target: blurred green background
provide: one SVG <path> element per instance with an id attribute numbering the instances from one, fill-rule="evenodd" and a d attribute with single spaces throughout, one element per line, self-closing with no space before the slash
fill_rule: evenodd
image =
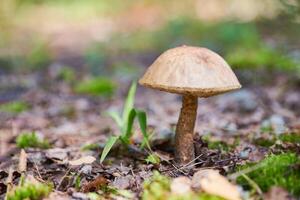
<path id="1" fill-rule="evenodd" d="M 239 72 L 247 84 L 248 77 L 259 75 L 251 71 L 262 71 L 264 80 L 273 78 L 271 73 L 288 74 L 292 80 L 299 81 L 300 73 L 300 39 L 300 17 L 299 0 L 212 0 L 208 1 L 202 0 L 171 1 L 163 0 L 30 0 L 0 0 L 0 76 L 13 73 L 18 74 L 30 74 L 46 72 L 47 78 L 54 70 L 57 78 L 72 84 L 79 79 L 84 81 L 83 85 L 74 85 L 74 91 L 81 93 L 89 93 L 96 94 L 102 91 L 104 95 L 109 95 L 115 86 L 110 79 L 130 80 L 139 76 L 144 69 L 161 53 L 167 49 L 184 44 L 207 47 L 221 54 L 235 70 Z M 94 87 L 98 84 L 106 86 L 102 87 Z M 93 88 L 88 87 L 93 84 Z"/>

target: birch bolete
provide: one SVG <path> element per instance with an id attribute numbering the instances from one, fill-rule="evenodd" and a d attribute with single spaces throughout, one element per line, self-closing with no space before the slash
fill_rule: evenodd
<path id="1" fill-rule="evenodd" d="M 193 140 L 194 128 L 197 115 L 198 97 L 208 97 L 241 88 L 239 81 L 230 67 L 223 58 L 216 53 L 208 49 L 204 48 L 188 46 L 182 46 L 168 50 L 158 57 L 154 62 L 147 70 L 143 77 L 139 81 L 140 84 L 146 87 L 163 91 L 180 94 L 182 95 L 182 106 L 176 129 L 175 142 L 175 158 L 178 163 L 182 165 L 190 162 L 195 158 Z"/>

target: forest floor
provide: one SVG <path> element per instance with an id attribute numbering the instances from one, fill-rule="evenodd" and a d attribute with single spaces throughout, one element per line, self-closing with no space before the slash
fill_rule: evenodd
<path id="1" fill-rule="evenodd" d="M 112 198 L 138 198 L 142 196 L 145 188 L 144 180 L 149 180 L 155 170 L 169 177 L 186 176 L 192 178 L 194 173 L 202 169 L 216 169 L 228 178 L 234 173 L 240 171 L 240 167 L 248 163 L 258 163 L 271 155 L 299 155 L 300 125 L 299 86 L 289 83 L 289 77 L 284 75 L 276 76 L 276 80 L 262 86 L 255 85 L 246 87 L 241 90 L 205 99 L 199 99 L 199 105 L 195 138 L 196 159 L 194 165 L 177 167 L 173 159 L 173 144 L 174 128 L 176 124 L 181 104 L 181 98 L 176 95 L 139 87 L 135 99 L 135 107 L 146 111 L 148 119 L 148 128 L 153 134 L 150 143 L 152 152 L 139 148 L 142 138 L 138 126 L 135 127 L 130 147 L 126 148 L 116 144 L 102 165 L 99 160 L 103 147 L 109 136 L 118 134 L 117 125 L 104 113 L 111 109 L 121 111 L 130 83 L 129 81 L 118 82 L 119 88 L 114 97 L 86 96 L 74 93 L 71 86 L 57 74 L 56 66 L 52 65 L 45 72 L 26 75 L 9 74 L 1 76 L 1 98 L 2 106 L 0 132 L 0 194 L 3 199 L 8 186 L 7 179 L 11 172 L 13 176 L 12 180 L 16 185 L 20 180 L 21 172 L 18 166 L 24 156 L 20 155 L 21 150 L 20 145 L 25 148 L 27 160 L 26 176 L 47 184 L 51 183 L 53 191 L 48 199 L 87 199 L 96 194 Z M 295 195 L 299 195 L 299 188 L 288 188 L 288 184 L 278 180 L 271 181 L 267 185 L 257 182 L 258 189 L 252 185 L 235 177 L 232 182 L 241 186 L 246 185 L 240 192 L 245 196 L 273 195 L 279 190 L 287 191 Z M 294 167 L 290 176 L 299 177 L 299 160 L 291 163 L 287 162 L 283 171 L 278 170 L 279 175 L 288 174 L 287 170 Z M 36 136 L 44 145 L 35 146 L 27 140 L 34 140 Z M 254 181 L 262 181 L 253 177 L 256 170 L 248 172 L 248 176 L 252 177 Z M 265 172 L 266 179 L 271 178 L 273 172 Z M 149 159 L 150 154 L 160 159 Z M 27 139 L 21 138 L 20 135 L 28 135 Z M 286 191 L 286 199 L 291 198 Z M 271 186 L 278 186 L 282 189 L 275 188 Z M 265 194 L 258 192 L 262 189 Z M 30 135 L 33 131 L 35 136 Z"/>

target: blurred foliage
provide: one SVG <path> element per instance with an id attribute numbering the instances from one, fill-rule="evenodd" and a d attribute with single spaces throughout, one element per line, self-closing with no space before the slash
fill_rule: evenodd
<path id="1" fill-rule="evenodd" d="M 26 62 L 27 67 L 32 70 L 39 69 L 46 67 L 49 65 L 52 59 L 50 52 L 46 44 L 42 42 L 36 42 L 31 49 L 25 56 Z"/>
<path id="2" fill-rule="evenodd" d="M 224 56 L 231 66 L 236 69 L 253 69 L 264 68 L 296 72 L 300 75 L 300 62 L 298 57 L 291 58 L 285 51 L 288 47 L 281 45 L 275 45 L 264 41 L 263 29 L 268 29 L 268 39 L 274 28 L 273 26 L 278 27 L 277 22 L 282 28 L 282 16 L 289 18 L 297 19 L 299 8 L 299 0 L 293 2 L 282 0 L 276 0 L 281 2 L 284 8 L 278 19 L 269 20 L 263 19 L 249 22 L 229 21 L 223 21 L 210 23 L 202 21 L 192 15 L 187 15 L 183 13 L 173 18 L 169 18 L 162 26 L 151 29 L 144 28 L 133 31 L 129 30 L 125 33 L 115 32 L 108 41 L 94 43 L 83 52 L 79 52 L 89 72 L 95 76 L 111 76 L 116 73 L 117 78 L 121 77 L 128 76 L 128 79 L 135 78 L 139 68 L 131 60 L 142 60 L 146 57 L 152 60 L 160 53 L 170 48 L 184 44 L 196 46 L 203 46 L 211 49 Z M 123 1 L 119 0 L 105 1 L 90 0 L 86 1 L 80 0 L 76 1 L 68 0 L 11 0 L 12 13 L 11 18 L 16 18 L 13 13 L 24 7 L 30 12 L 32 8 L 37 7 L 49 8 L 63 14 L 66 19 L 79 17 L 83 24 L 82 18 L 85 17 L 89 20 L 91 16 L 98 16 L 105 13 L 111 15 L 117 13 L 121 14 L 137 2 L 131 0 Z M 16 55 L 6 56 L 0 55 L 0 67 L 8 69 L 15 67 L 30 70 L 34 70 L 42 68 L 49 65 L 53 58 L 46 42 L 42 42 L 37 38 L 32 37 L 30 42 L 24 43 L 24 46 L 31 46 L 31 48 L 22 48 L 24 52 L 12 52 Z M 287 30 L 275 32 L 285 33 L 290 31 L 298 36 L 300 32 L 299 26 L 292 22 Z M 168 1 L 155 1 L 155 3 L 146 0 L 141 3 L 141 7 L 154 5 L 159 2 L 159 5 L 169 6 Z M 63 76 L 67 79 L 72 76 L 70 72 L 63 72 Z M 1 33 L 0 41 L 5 40 Z M 17 12 L 21 17 L 23 12 Z M 7 45 L 0 45 L 6 48 Z"/>
<path id="3" fill-rule="evenodd" d="M 101 148 L 100 144 L 94 143 L 88 143 L 90 144 L 85 144 L 80 148 L 82 152 L 83 151 L 91 151 L 99 149 L 101 149 Z"/>
<path id="4" fill-rule="evenodd" d="M 66 82 L 67 83 L 74 83 L 74 82 L 76 79 L 76 75 L 75 71 L 70 67 L 66 66 L 62 68 L 61 68 L 58 73 L 57 78 L 60 80 L 62 80 Z"/>
<path id="5" fill-rule="evenodd" d="M 31 148 L 29 147 L 36 148 L 40 148 L 45 149 L 50 147 L 50 145 L 48 141 L 47 140 L 43 140 L 38 137 L 35 132 L 30 132 L 32 133 L 23 133 L 19 135 L 16 139 L 16 145 L 20 148 Z"/>
<path id="6" fill-rule="evenodd" d="M 293 131 L 292 133 L 288 133 L 279 135 L 279 140 L 281 140 L 283 142 L 288 142 L 293 143 L 300 144 L 300 132 L 297 133 L 297 132 L 294 133 Z"/>
<path id="7" fill-rule="evenodd" d="M 286 8 L 283 11 L 283 15 L 285 15 L 290 18 L 295 19 L 300 16 L 300 0 L 289 1 L 287 0 L 279 0 L 279 2 Z"/>
<path id="8" fill-rule="evenodd" d="M 161 160 L 159 159 L 161 158 L 154 153 L 150 153 L 152 154 L 149 154 L 145 160 L 147 163 L 147 164 L 151 163 L 152 164 L 159 164 Z"/>
<path id="9" fill-rule="evenodd" d="M 207 147 L 210 149 L 217 149 L 224 152 L 228 152 L 235 148 L 238 145 L 239 141 L 240 140 L 236 139 L 234 144 L 227 144 L 226 142 L 219 140 L 220 141 L 211 140 L 211 135 L 209 134 L 206 135 L 202 137 L 203 142 L 207 143 Z"/>
<path id="10" fill-rule="evenodd" d="M 140 74 L 141 74 L 142 68 L 141 68 L 138 66 L 125 61 L 121 61 L 123 62 L 118 62 L 114 63 L 113 70 L 114 76 L 118 78 L 120 80 L 136 80 L 138 79 Z"/>
<path id="11" fill-rule="evenodd" d="M 198 46 L 205 46 L 219 52 L 228 51 L 237 46 L 242 46 L 246 47 L 257 46 L 261 42 L 259 34 L 254 23 L 249 23 L 227 22 L 222 22 L 214 24 L 207 24 L 193 18 L 180 17 L 167 22 L 165 25 L 158 29 L 153 31 L 139 31 L 123 37 L 115 36 L 111 41 L 118 44 L 120 48 L 131 52 L 138 51 L 162 51 L 172 47 L 184 44 Z"/>
<path id="12" fill-rule="evenodd" d="M 167 49 L 183 44 L 197 46 L 203 46 L 211 49 L 225 56 L 226 59 L 233 68 L 242 69 L 255 69 L 259 68 L 276 69 L 284 71 L 288 70 L 299 70 L 300 66 L 300 62 L 287 56 L 285 53 L 278 49 L 268 46 L 262 39 L 256 24 L 253 22 L 235 22 L 231 21 L 208 24 L 193 18 L 180 17 L 169 21 L 162 27 L 153 31 L 138 31 L 128 35 L 122 36 L 114 36 L 110 42 L 121 52 L 125 51 L 133 53 L 136 52 L 147 54 L 153 52 L 161 52 Z"/>
<path id="13" fill-rule="evenodd" d="M 5 112 L 9 113 L 16 114 L 23 112 L 29 109 L 30 108 L 28 104 L 26 102 L 20 101 L 14 101 L 12 102 L 5 103 L 1 105 L 0 106 L 0 112 Z"/>
<path id="14" fill-rule="evenodd" d="M 293 153 L 285 153 L 278 155 L 270 155 L 258 163 L 253 163 L 247 164 L 241 167 L 240 170 L 250 169 L 250 172 L 246 174 L 249 178 L 253 180 L 264 192 L 268 191 L 273 185 L 279 186 L 284 188 L 292 194 L 298 196 L 300 195 L 300 170 L 299 172 L 300 161 L 299 157 Z M 249 182 L 243 177 L 241 175 L 237 180 L 238 183 L 246 188 L 250 188 Z"/>
<path id="15" fill-rule="evenodd" d="M 276 141 L 274 137 L 266 138 L 260 138 L 262 137 L 253 139 L 253 143 L 256 145 L 263 147 L 269 147 L 275 144 Z"/>
<path id="16" fill-rule="evenodd" d="M 74 91 L 79 94 L 84 94 L 98 96 L 111 97 L 114 93 L 117 87 L 116 83 L 112 80 L 104 77 L 95 77 L 87 79 L 86 79 L 80 82 L 75 86 Z"/>
<path id="17" fill-rule="evenodd" d="M 100 43 L 101 44 L 94 44 L 89 47 L 85 52 L 84 54 L 84 58 L 86 65 L 88 68 L 90 73 L 94 75 L 98 75 L 109 74 L 110 68 L 107 68 L 107 61 L 109 57 L 109 53 L 108 49 L 106 49 L 104 45 Z"/>
<path id="18" fill-rule="evenodd" d="M 290 143 L 299 144 L 300 142 L 300 133 L 298 132 L 288 132 L 279 135 L 273 134 L 269 134 L 265 135 L 265 137 L 254 138 L 252 142 L 256 145 L 258 145 L 264 147 L 269 147 L 275 145 L 277 141 L 285 143 Z"/>
<path id="19" fill-rule="evenodd" d="M 7 194 L 7 200 L 26 200 L 24 199 L 33 200 L 40 200 L 45 198 L 49 195 L 53 188 L 45 184 L 39 183 L 31 183 L 29 182 L 15 188 Z"/>
<path id="20" fill-rule="evenodd" d="M 30 41 L 30 48 L 27 50 L 23 52 L 17 52 L 9 54 L 1 55 L 0 53 L 0 68 L 6 71 L 25 72 L 38 70 L 46 68 L 52 62 L 54 58 L 52 56 L 48 46 L 46 43 L 39 41 L 32 41 L 32 44 Z"/>
<path id="21" fill-rule="evenodd" d="M 235 68 L 241 68 L 245 69 L 250 68 L 255 68 L 264 67 L 270 69 L 275 68 L 280 70 L 284 70 L 288 71 L 293 70 L 300 70 L 300 63 L 290 58 L 277 50 L 264 46 L 261 46 L 257 48 L 242 48 L 240 47 L 236 49 L 232 52 L 227 54 L 226 59 L 231 66 Z"/>

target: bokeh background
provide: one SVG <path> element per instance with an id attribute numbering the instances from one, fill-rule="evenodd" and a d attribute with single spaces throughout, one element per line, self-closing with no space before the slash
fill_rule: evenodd
<path id="1" fill-rule="evenodd" d="M 207 47 L 217 52 L 225 58 L 237 74 L 244 88 L 257 88 L 256 94 L 258 99 L 266 93 L 261 88 L 272 86 L 268 91 L 275 91 L 284 99 L 281 91 L 287 89 L 293 93 L 289 97 L 294 104 L 299 97 L 300 63 L 300 15 L 299 0 L 212 0 L 208 1 L 202 0 L 171 1 L 163 0 L 52 0 L 0 0 L 0 110 L 6 112 L 3 122 L 16 114 L 32 109 L 31 116 L 35 116 L 39 113 L 46 118 L 49 116 L 64 115 L 72 116 L 73 108 L 68 102 L 73 98 L 89 99 L 93 102 L 122 102 L 131 81 L 139 78 L 147 67 L 160 54 L 167 49 L 184 44 Z M 110 105 L 101 103 L 105 110 Z M 252 99 L 246 95 L 241 99 Z M 148 100 L 141 95 L 138 99 Z M 49 96 L 58 99 L 52 101 Z M 59 122 L 64 125 L 64 120 Z"/>

